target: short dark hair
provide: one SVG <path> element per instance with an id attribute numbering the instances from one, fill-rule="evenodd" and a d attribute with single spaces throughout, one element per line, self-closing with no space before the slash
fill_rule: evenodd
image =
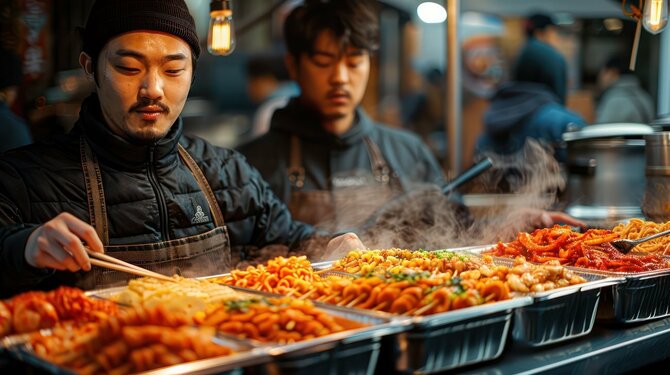
<path id="1" fill-rule="evenodd" d="M 551 16 L 543 14 L 534 14 L 528 17 L 526 21 L 525 26 L 526 35 L 530 37 L 538 30 L 543 30 L 550 26 L 556 26 L 556 24 L 553 20 Z"/>
<path id="2" fill-rule="evenodd" d="M 614 69 L 621 75 L 631 73 L 628 62 L 623 59 L 620 55 L 614 55 L 609 57 L 604 66 L 605 69 Z"/>
<path id="3" fill-rule="evenodd" d="M 289 15 L 284 24 L 284 37 L 287 49 L 290 54 L 297 58 L 303 53 L 312 54 L 317 37 L 324 31 L 332 31 L 339 42 L 341 48 L 349 46 L 373 52 L 378 49 L 378 33 L 379 29 L 376 6 L 374 2 L 367 0 L 305 0 L 303 4 L 295 8 Z"/>

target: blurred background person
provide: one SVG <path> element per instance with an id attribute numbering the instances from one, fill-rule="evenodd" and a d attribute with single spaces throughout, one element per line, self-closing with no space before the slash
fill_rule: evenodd
<path id="1" fill-rule="evenodd" d="M 493 97 L 490 106 L 484 114 L 484 132 L 479 138 L 476 145 L 477 153 L 493 152 L 497 154 L 512 154 L 522 149 L 527 138 L 535 139 L 554 148 L 556 160 L 565 161 L 565 154 L 557 147 L 562 138 L 562 134 L 571 126 L 577 129 L 586 125 L 583 119 L 577 114 L 565 108 L 566 88 L 566 62 L 560 53 L 549 45 L 531 38 L 520 55 L 513 73 L 513 81 L 503 84 Z"/>
<path id="2" fill-rule="evenodd" d="M 608 59 L 598 74 L 598 87 L 601 91 L 596 110 L 596 123 L 627 122 L 649 124 L 655 117 L 653 100 L 647 91 L 643 89 L 637 76 L 629 70 L 627 61 L 615 54 Z"/>
<path id="3" fill-rule="evenodd" d="M 284 28 L 284 35 L 287 48 L 286 63 L 291 76 L 300 86 L 301 94 L 273 115 L 270 131 L 262 137 L 243 146 L 239 149 L 260 172 L 278 196 L 287 203 L 294 218 L 330 229 L 339 230 L 359 225 L 381 206 L 399 193 L 407 191 L 412 183 L 430 183 L 440 185 L 444 183 L 443 173 L 429 149 L 412 133 L 374 122 L 360 105 L 368 83 L 372 56 L 377 48 L 378 23 L 373 1 L 340 0 L 336 1 L 307 1 L 288 16 Z"/>
<path id="4" fill-rule="evenodd" d="M 299 96 L 300 91 L 299 87 L 295 82 L 291 80 L 285 66 L 282 55 L 257 55 L 251 57 L 246 64 L 247 82 L 246 88 L 250 99 L 254 104 L 258 106 L 252 117 L 250 135 L 250 139 L 256 138 L 262 135 L 268 131 L 270 127 L 270 121 L 276 109 L 284 107 L 289 101 L 291 97 Z"/>
<path id="5" fill-rule="evenodd" d="M 526 48 L 521 52 L 522 56 L 524 52 L 527 48 L 532 53 L 532 45 L 538 42 L 546 44 L 553 47 L 555 49 L 559 50 L 562 43 L 561 32 L 561 28 L 556 23 L 550 15 L 537 13 L 529 16 L 525 21 L 525 31 L 527 39 Z"/>
<path id="6" fill-rule="evenodd" d="M 18 56 L 12 52 L 4 48 L 0 48 L 0 152 L 2 152 L 32 143 L 32 137 L 28 126 L 25 121 L 14 113 L 11 108 L 17 98 L 19 86 L 22 78 L 21 62 Z"/>

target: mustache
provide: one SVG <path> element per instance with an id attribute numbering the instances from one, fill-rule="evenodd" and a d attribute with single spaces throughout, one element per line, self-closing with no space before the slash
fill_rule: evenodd
<path id="1" fill-rule="evenodd" d="M 339 89 L 333 89 L 328 91 L 327 94 L 327 98 L 330 98 L 340 96 L 344 96 L 350 99 L 351 98 L 351 94 L 348 90 L 337 88 Z"/>
<path id="2" fill-rule="evenodd" d="M 134 104 L 130 107 L 129 112 L 134 112 L 139 111 L 148 107 L 159 107 L 161 111 L 166 112 L 164 113 L 169 113 L 170 111 L 169 107 L 163 103 L 159 101 L 147 100 L 140 100 L 140 101 Z"/>

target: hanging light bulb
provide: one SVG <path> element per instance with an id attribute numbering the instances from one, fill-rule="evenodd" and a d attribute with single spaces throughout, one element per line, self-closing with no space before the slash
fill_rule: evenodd
<path id="1" fill-rule="evenodd" d="M 668 21 L 667 0 L 645 0 L 642 18 L 642 24 L 647 31 L 653 34 L 658 34 L 664 29 Z"/>
<path id="2" fill-rule="evenodd" d="M 212 0 L 210 3 L 210 22 L 208 36 L 208 51 L 214 55 L 228 55 L 233 52 L 235 45 L 235 36 L 233 22 L 233 14 L 230 0 Z"/>

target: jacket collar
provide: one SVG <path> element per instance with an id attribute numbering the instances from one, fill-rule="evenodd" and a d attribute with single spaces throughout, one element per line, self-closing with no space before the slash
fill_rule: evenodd
<path id="1" fill-rule="evenodd" d="M 308 107 L 300 103 L 296 97 L 288 103 L 286 107 L 279 109 L 273 114 L 271 129 L 282 132 L 296 135 L 301 138 L 322 143 L 339 148 L 345 148 L 362 141 L 364 137 L 369 136 L 373 129 L 373 123 L 361 107 L 357 106 L 353 126 L 346 132 L 340 135 L 330 133 L 323 129 L 319 115 Z"/>
<path id="2" fill-rule="evenodd" d="M 178 156 L 176 148 L 183 131 L 183 127 L 181 117 L 175 122 L 165 137 L 152 144 L 134 143 L 112 132 L 104 122 L 101 111 L 100 103 L 97 94 L 93 94 L 85 99 L 82 105 L 79 119 L 76 125 L 79 131 L 83 133 L 88 143 L 98 158 L 100 162 L 125 169 L 142 169 L 149 163 L 153 153 L 153 161 L 158 166 L 165 166 L 174 162 Z"/>

